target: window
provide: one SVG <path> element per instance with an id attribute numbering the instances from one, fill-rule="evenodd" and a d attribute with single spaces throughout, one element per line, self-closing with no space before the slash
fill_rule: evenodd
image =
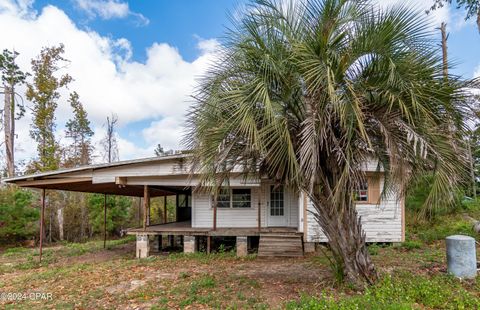
<path id="1" fill-rule="evenodd" d="M 249 189 L 232 189 L 232 207 L 235 208 L 250 208 L 251 204 L 251 190 Z"/>
<path id="2" fill-rule="evenodd" d="M 355 195 L 356 193 L 355 200 L 358 201 L 363 201 L 367 202 L 369 197 L 368 192 L 368 180 L 363 180 L 365 181 L 362 181 L 358 189 L 357 188 Z"/>
<path id="3" fill-rule="evenodd" d="M 379 175 L 368 175 L 358 188 L 355 193 L 355 200 L 357 203 L 374 204 L 379 203 L 380 195 L 380 179 Z"/>
<path id="4" fill-rule="evenodd" d="M 191 196 L 186 194 L 179 194 L 178 197 L 178 206 L 179 208 L 186 207 L 191 207 Z"/>
<path id="5" fill-rule="evenodd" d="M 283 187 L 281 186 L 271 186 L 270 195 L 270 204 L 271 202 L 270 211 L 270 215 L 273 216 L 283 216 L 284 214 L 284 194 Z"/>
<path id="6" fill-rule="evenodd" d="M 220 190 L 217 199 L 217 208 L 251 208 L 251 189 L 227 189 L 225 188 Z"/>
<path id="7" fill-rule="evenodd" d="M 220 208 L 230 208 L 230 191 L 229 189 L 225 189 L 221 188 L 217 198 L 217 207 Z"/>

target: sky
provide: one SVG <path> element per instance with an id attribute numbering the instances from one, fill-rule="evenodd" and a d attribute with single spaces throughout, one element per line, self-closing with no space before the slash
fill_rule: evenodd
<path id="1" fill-rule="evenodd" d="M 65 44 L 65 58 L 70 59 L 65 69 L 74 79 L 67 89 L 63 89 L 57 113 L 57 137 L 62 140 L 65 122 L 73 115 L 67 100 L 69 92 L 76 91 L 89 115 L 95 134 L 93 141 L 100 150 L 99 144 L 104 134 L 106 117 L 114 113 L 119 118 L 118 135 L 119 155 L 121 160 L 154 156 L 154 147 L 159 143 L 166 149 L 181 149 L 181 140 L 185 116 L 192 101 L 191 96 L 197 81 L 212 63 L 226 29 L 230 24 L 229 16 L 244 8 L 248 0 L 81 0 L 0 0 L 0 26 L 2 30 L 0 49 L 13 48 L 20 53 L 18 63 L 24 71 L 30 71 L 30 60 L 38 55 L 42 47 Z M 433 28 L 445 20 L 449 33 L 449 60 L 456 64 L 451 72 L 469 78 L 480 75 L 480 35 L 473 21 L 463 21 L 464 12 L 448 7 L 429 14 Z M 31 113 L 27 108 L 27 115 L 17 123 L 16 159 L 28 161 L 35 156 L 35 145 L 29 136 Z M 424 0 L 406 2 L 423 13 L 433 1 Z M 375 0 L 382 6 L 387 7 L 403 1 L 397 0 Z M 98 150 L 95 155 L 95 162 L 103 162 Z"/>

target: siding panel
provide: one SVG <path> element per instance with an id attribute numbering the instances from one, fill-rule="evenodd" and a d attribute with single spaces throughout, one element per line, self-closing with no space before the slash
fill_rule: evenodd
<path id="1" fill-rule="evenodd" d="M 402 211 L 401 202 L 395 195 L 391 195 L 382 199 L 379 205 L 371 204 L 357 204 L 357 210 L 358 214 L 361 218 L 363 228 L 366 234 L 366 238 L 367 242 L 402 242 Z M 313 214 L 316 210 L 309 198 L 307 201 L 307 242 L 326 242 L 328 241 L 315 219 Z M 383 177 L 380 181 L 380 185 L 383 190 Z"/>

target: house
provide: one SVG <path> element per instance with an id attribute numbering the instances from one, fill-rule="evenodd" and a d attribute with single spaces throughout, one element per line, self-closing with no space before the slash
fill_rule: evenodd
<path id="1" fill-rule="evenodd" d="M 237 255 L 246 255 L 248 247 L 258 242 L 258 256 L 274 255 L 295 256 L 314 250 L 316 243 L 327 241 L 313 215 L 315 209 L 305 194 L 294 188 L 275 186 L 270 180 L 261 178 L 249 179 L 233 174 L 230 180 L 230 187 L 223 189 L 219 195 L 217 208 L 213 207 L 211 194 L 196 190 L 199 180 L 199 175 L 190 175 L 190 154 L 174 154 L 166 156 L 87 166 L 23 176 L 9 179 L 4 181 L 21 187 L 36 188 L 48 191 L 53 190 L 61 190 L 141 197 L 143 202 L 139 204 L 139 210 L 143 215 L 143 222 L 139 226 L 128 229 L 127 233 L 137 237 L 137 257 L 145 257 L 168 241 L 176 240 L 183 245 L 184 252 L 195 252 L 198 248 L 200 243 L 205 244 L 209 252 L 211 239 L 220 236 L 235 237 Z M 405 239 L 404 199 L 393 194 L 389 197 L 380 199 L 383 186 L 383 177 L 377 171 L 377 164 L 370 163 L 365 166 L 367 182 L 358 192 L 357 210 L 362 219 L 363 226 L 368 242 L 401 242 Z M 175 220 L 167 222 L 164 215 L 162 223 L 151 221 L 150 199 L 155 197 L 175 198 Z"/>

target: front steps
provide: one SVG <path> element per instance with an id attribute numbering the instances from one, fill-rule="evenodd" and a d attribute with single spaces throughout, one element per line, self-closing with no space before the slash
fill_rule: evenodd
<path id="1" fill-rule="evenodd" d="M 303 253 L 302 236 L 296 233 L 261 233 L 260 236 L 258 251 L 258 257 L 269 257 L 273 256 L 286 257 L 302 257 Z"/>

